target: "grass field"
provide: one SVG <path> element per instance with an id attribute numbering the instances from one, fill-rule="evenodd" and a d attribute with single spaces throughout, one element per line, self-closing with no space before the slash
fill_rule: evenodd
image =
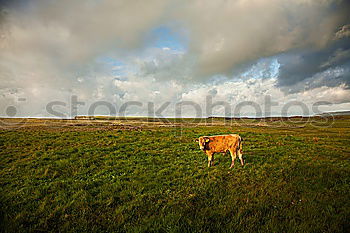
<path id="1" fill-rule="evenodd" d="M 2 119 L 6 123 L 0 131 L 0 229 L 5 232 L 211 232 L 347 232 L 350 228 L 350 118 L 345 117 L 335 120 L 331 127 L 318 127 L 301 119 L 283 124 L 279 120 L 259 122 L 254 120 L 227 122 L 220 118 L 208 123 L 198 120 L 150 121 L 146 119 L 78 121 L 40 120 L 30 119 L 21 127 L 15 127 L 16 119 Z M 195 138 L 204 135 L 214 135 L 238 132 L 242 136 L 245 167 L 240 167 L 238 160 L 234 168 L 230 170 L 230 156 L 217 155 L 214 167 L 208 168 L 206 155 L 201 152 Z"/>

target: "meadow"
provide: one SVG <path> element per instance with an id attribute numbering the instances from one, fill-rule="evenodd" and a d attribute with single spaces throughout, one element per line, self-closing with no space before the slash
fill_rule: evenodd
<path id="1" fill-rule="evenodd" d="M 273 120 L 265 121 L 250 119 L 240 120 L 210 119 L 164 119 L 160 120 L 144 119 L 48 120 L 27 119 L 22 125 L 16 125 L 21 119 L 1 119 L 0 140 L 0 226 L 1 232 L 257 232 L 347 232 L 350 228 L 350 117 L 338 117 L 327 127 L 316 119 Z M 237 160 L 234 169 L 229 169 L 231 156 L 219 154 L 215 156 L 215 166 L 208 168 L 206 156 L 195 141 L 198 136 L 236 133 L 242 135 L 245 166 L 241 166 Z"/>

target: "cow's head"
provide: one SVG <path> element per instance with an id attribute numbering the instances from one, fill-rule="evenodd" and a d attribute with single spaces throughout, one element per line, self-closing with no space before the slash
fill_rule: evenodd
<path id="1" fill-rule="evenodd" d="M 198 142 L 201 150 L 205 150 L 207 143 L 210 141 L 208 137 L 198 137 L 200 138 L 196 139 L 196 142 Z"/>

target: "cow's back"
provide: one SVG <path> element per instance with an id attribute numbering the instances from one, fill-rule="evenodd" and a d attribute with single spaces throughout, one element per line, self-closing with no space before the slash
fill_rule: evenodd
<path id="1" fill-rule="evenodd" d="M 239 145 L 239 135 L 235 134 L 230 134 L 226 135 L 221 135 L 213 136 L 209 136 L 210 141 L 208 146 L 210 151 L 215 152 L 225 152 L 230 149 L 235 150 Z"/>

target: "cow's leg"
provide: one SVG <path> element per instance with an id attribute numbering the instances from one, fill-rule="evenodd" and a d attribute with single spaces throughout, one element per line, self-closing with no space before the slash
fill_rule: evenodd
<path id="1" fill-rule="evenodd" d="M 215 153 L 212 154 L 211 162 L 211 166 L 214 166 L 214 155 Z"/>
<path id="2" fill-rule="evenodd" d="M 231 153 L 232 162 L 230 168 L 233 168 L 234 167 L 234 163 L 236 158 L 236 154 L 235 150 L 231 149 L 229 149 L 230 155 Z"/>
<path id="3" fill-rule="evenodd" d="M 238 155 L 238 156 L 242 166 L 244 166 L 244 163 L 241 151 L 239 150 L 237 151 Z"/>
<path id="4" fill-rule="evenodd" d="M 212 164 L 213 158 L 214 157 L 212 152 L 208 151 L 205 153 L 207 153 L 208 159 L 208 166 L 209 168 Z"/>

